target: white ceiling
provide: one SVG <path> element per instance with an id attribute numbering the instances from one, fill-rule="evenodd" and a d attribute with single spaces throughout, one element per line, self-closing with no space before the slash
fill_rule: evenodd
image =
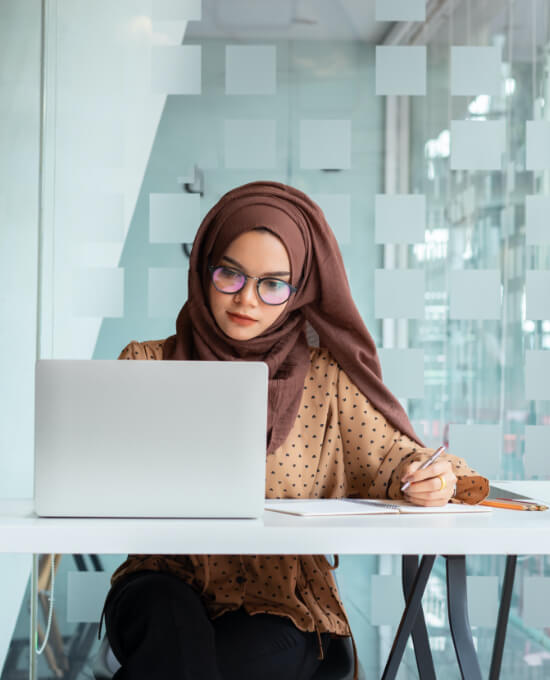
<path id="1" fill-rule="evenodd" d="M 357 40 L 375 44 L 380 42 L 391 26 L 388 22 L 375 22 L 375 0 L 202 0 L 202 20 L 198 22 L 190 22 L 186 32 L 186 39 L 200 38 L 249 39 Z"/>

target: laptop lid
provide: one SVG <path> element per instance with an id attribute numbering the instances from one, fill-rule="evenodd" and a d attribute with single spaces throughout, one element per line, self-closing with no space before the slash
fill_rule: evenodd
<path id="1" fill-rule="evenodd" d="M 35 509 L 39 516 L 139 517 L 258 517 L 264 511 L 268 369 L 264 362 L 69 360 L 38 360 L 36 364 L 35 419 Z"/>

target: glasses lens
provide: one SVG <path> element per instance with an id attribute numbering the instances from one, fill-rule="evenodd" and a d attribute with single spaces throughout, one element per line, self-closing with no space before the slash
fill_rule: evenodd
<path id="1" fill-rule="evenodd" d="M 263 301 L 268 304 L 280 304 L 286 301 L 290 296 L 290 289 L 287 283 L 283 281 L 275 279 L 264 279 L 259 286 L 259 294 Z"/>
<path id="2" fill-rule="evenodd" d="M 232 269 L 224 267 L 218 267 L 213 270 L 212 277 L 214 284 L 218 290 L 229 293 L 236 292 L 242 288 L 244 284 L 245 278 L 243 274 Z"/>

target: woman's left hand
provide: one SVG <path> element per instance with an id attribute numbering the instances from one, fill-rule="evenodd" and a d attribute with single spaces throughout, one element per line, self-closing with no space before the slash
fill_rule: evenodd
<path id="1" fill-rule="evenodd" d="M 435 462 L 423 470 L 419 469 L 424 461 L 415 461 L 406 466 L 401 481 L 401 486 L 409 480 L 410 485 L 403 493 L 404 499 L 415 505 L 428 506 L 441 506 L 446 504 L 455 493 L 457 479 L 455 475 L 450 461 L 442 461 Z"/>

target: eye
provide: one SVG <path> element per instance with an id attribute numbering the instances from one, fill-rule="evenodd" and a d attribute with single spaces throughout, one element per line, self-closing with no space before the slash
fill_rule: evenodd
<path id="1" fill-rule="evenodd" d="M 281 289 L 289 285 L 285 282 L 277 279 L 266 279 L 265 281 L 265 285 L 272 291 L 276 291 Z"/>
<path id="2" fill-rule="evenodd" d="M 227 267 L 222 266 L 220 269 L 220 275 L 228 279 L 234 278 L 238 278 L 242 275 L 237 271 Z"/>

